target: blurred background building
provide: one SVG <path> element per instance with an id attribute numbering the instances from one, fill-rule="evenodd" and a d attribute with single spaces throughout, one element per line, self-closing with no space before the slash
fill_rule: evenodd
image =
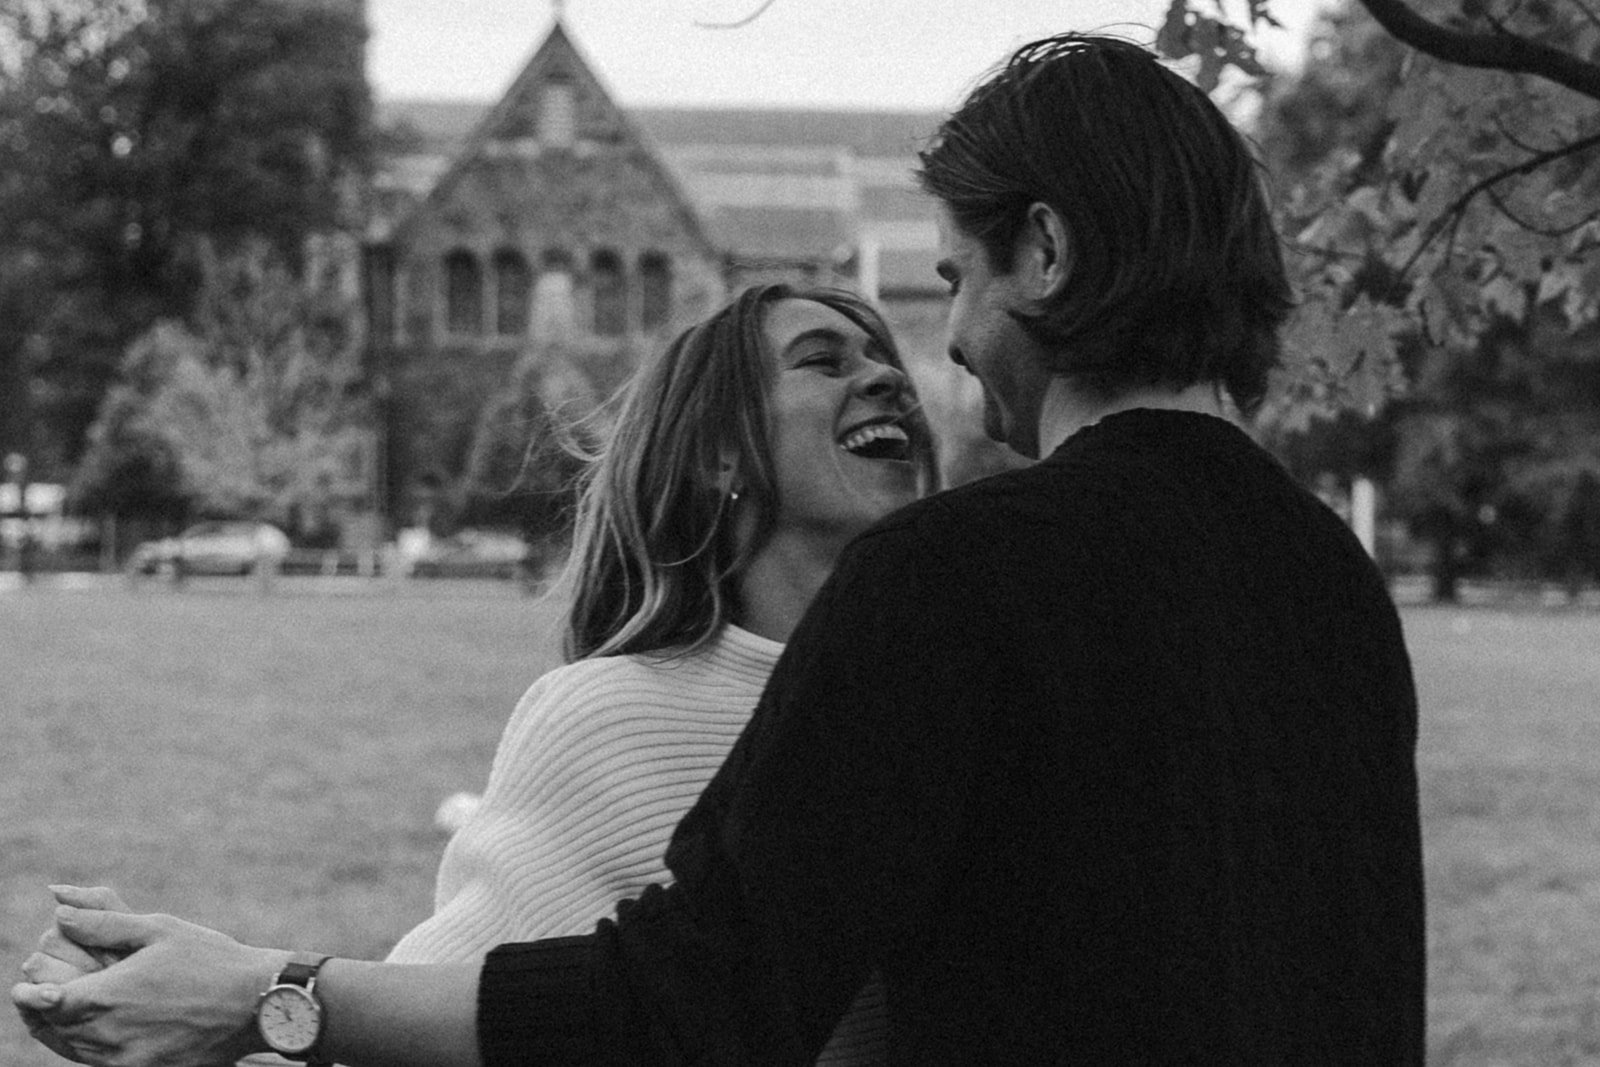
<path id="1" fill-rule="evenodd" d="M 403 523 L 429 520 L 450 485 L 486 487 L 512 466 L 491 461 L 493 437 L 509 461 L 516 441 L 538 438 L 542 414 L 529 406 L 535 396 L 547 413 L 591 409 L 642 352 L 751 282 L 774 280 L 851 287 L 878 301 L 893 325 L 935 416 L 963 403 L 964 378 L 943 357 L 943 288 L 934 271 L 937 235 L 932 204 L 914 185 L 915 156 L 942 116 L 929 112 L 620 108 L 566 28 L 558 20 L 500 101 L 481 104 L 425 100 L 379 101 L 375 120 L 385 145 L 372 190 L 372 215 L 364 237 L 371 365 L 386 384 L 385 482 L 391 514 Z M 499 432 L 485 426 L 484 414 L 509 387 L 521 401 L 500 407 L 512 417 Z"/>

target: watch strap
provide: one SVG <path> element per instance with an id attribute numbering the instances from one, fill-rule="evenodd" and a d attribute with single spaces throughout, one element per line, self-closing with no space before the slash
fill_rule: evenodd
<path id="1" fill-rule="evenodd" d="M 321 1004 L 321 1000 L 314 992 L 318 974 L 323 964 L 332 957 L 326 954 L 295 952 L 273 980 L 273 985 L 294 985 L 302 988 Z M 315 1042 L 306 1052 L 295 1054 L 281 1052 L 276 1054 L 285 1059 L 305 1063 L 309 1067 L 334 1067 L 333 1061 L 320 1056 Z M 326 1026 L 326 1011 L 324 1006 L 322 1017 L 323 1026 Z"/>
<path id="2" fill-rule="evenodd" d="M 325 961 L 331 957 L 327 955 L 310 953 L 294 953 L 275 978 L 273 985 L 291 984 L 299 986 L 310 991 L 314 986 L 318 972 Z"/>

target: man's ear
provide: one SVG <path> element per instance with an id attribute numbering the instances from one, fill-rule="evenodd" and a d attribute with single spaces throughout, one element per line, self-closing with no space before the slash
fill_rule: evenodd
<path id="1" fill-rule="evenodd" d="M 1075 261 L 1070 235 L 1060 213 L 1046 202 L 1034 202 L 1028 207 L 1023 227 L 1018 234 L 1015 264 L 1017 269 L 1025 272 L 1025 281 L 1034 300 L 1047 303 L 1060 294 L 1069 281 Z"/>

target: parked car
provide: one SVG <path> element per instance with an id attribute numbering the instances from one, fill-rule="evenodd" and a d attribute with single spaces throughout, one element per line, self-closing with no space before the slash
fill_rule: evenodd
<path id="1" fill-rule="evenodd" d="M 463 529 L 448 537 L 434 537 L 416 540 L 410 556 L 410 574 L 420 577 L 513 577 L 519 575 L 529 556 L 529 547 L 518 534 L 492 530 Z"/>
<path id="2" fill-rule="evenodd" d="M 127 565 L 131 574 L 251 574 L 263 566 L 278 571 L 290 549 L 290 540 L 283 531 L 268 523 L 243 521 L 209 521 L 190 527 L 175 537 L 141 543 L 134 550 Z"/>

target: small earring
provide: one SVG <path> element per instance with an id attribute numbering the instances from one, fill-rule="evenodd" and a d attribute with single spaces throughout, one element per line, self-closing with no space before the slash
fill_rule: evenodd
<path id="1" fill-rule="evenodd" d="M 729 493 L 729 499 L 731 503 L 737 503 L 741 495 L 741 490 L 737 489 L 731 489 Z"/>

